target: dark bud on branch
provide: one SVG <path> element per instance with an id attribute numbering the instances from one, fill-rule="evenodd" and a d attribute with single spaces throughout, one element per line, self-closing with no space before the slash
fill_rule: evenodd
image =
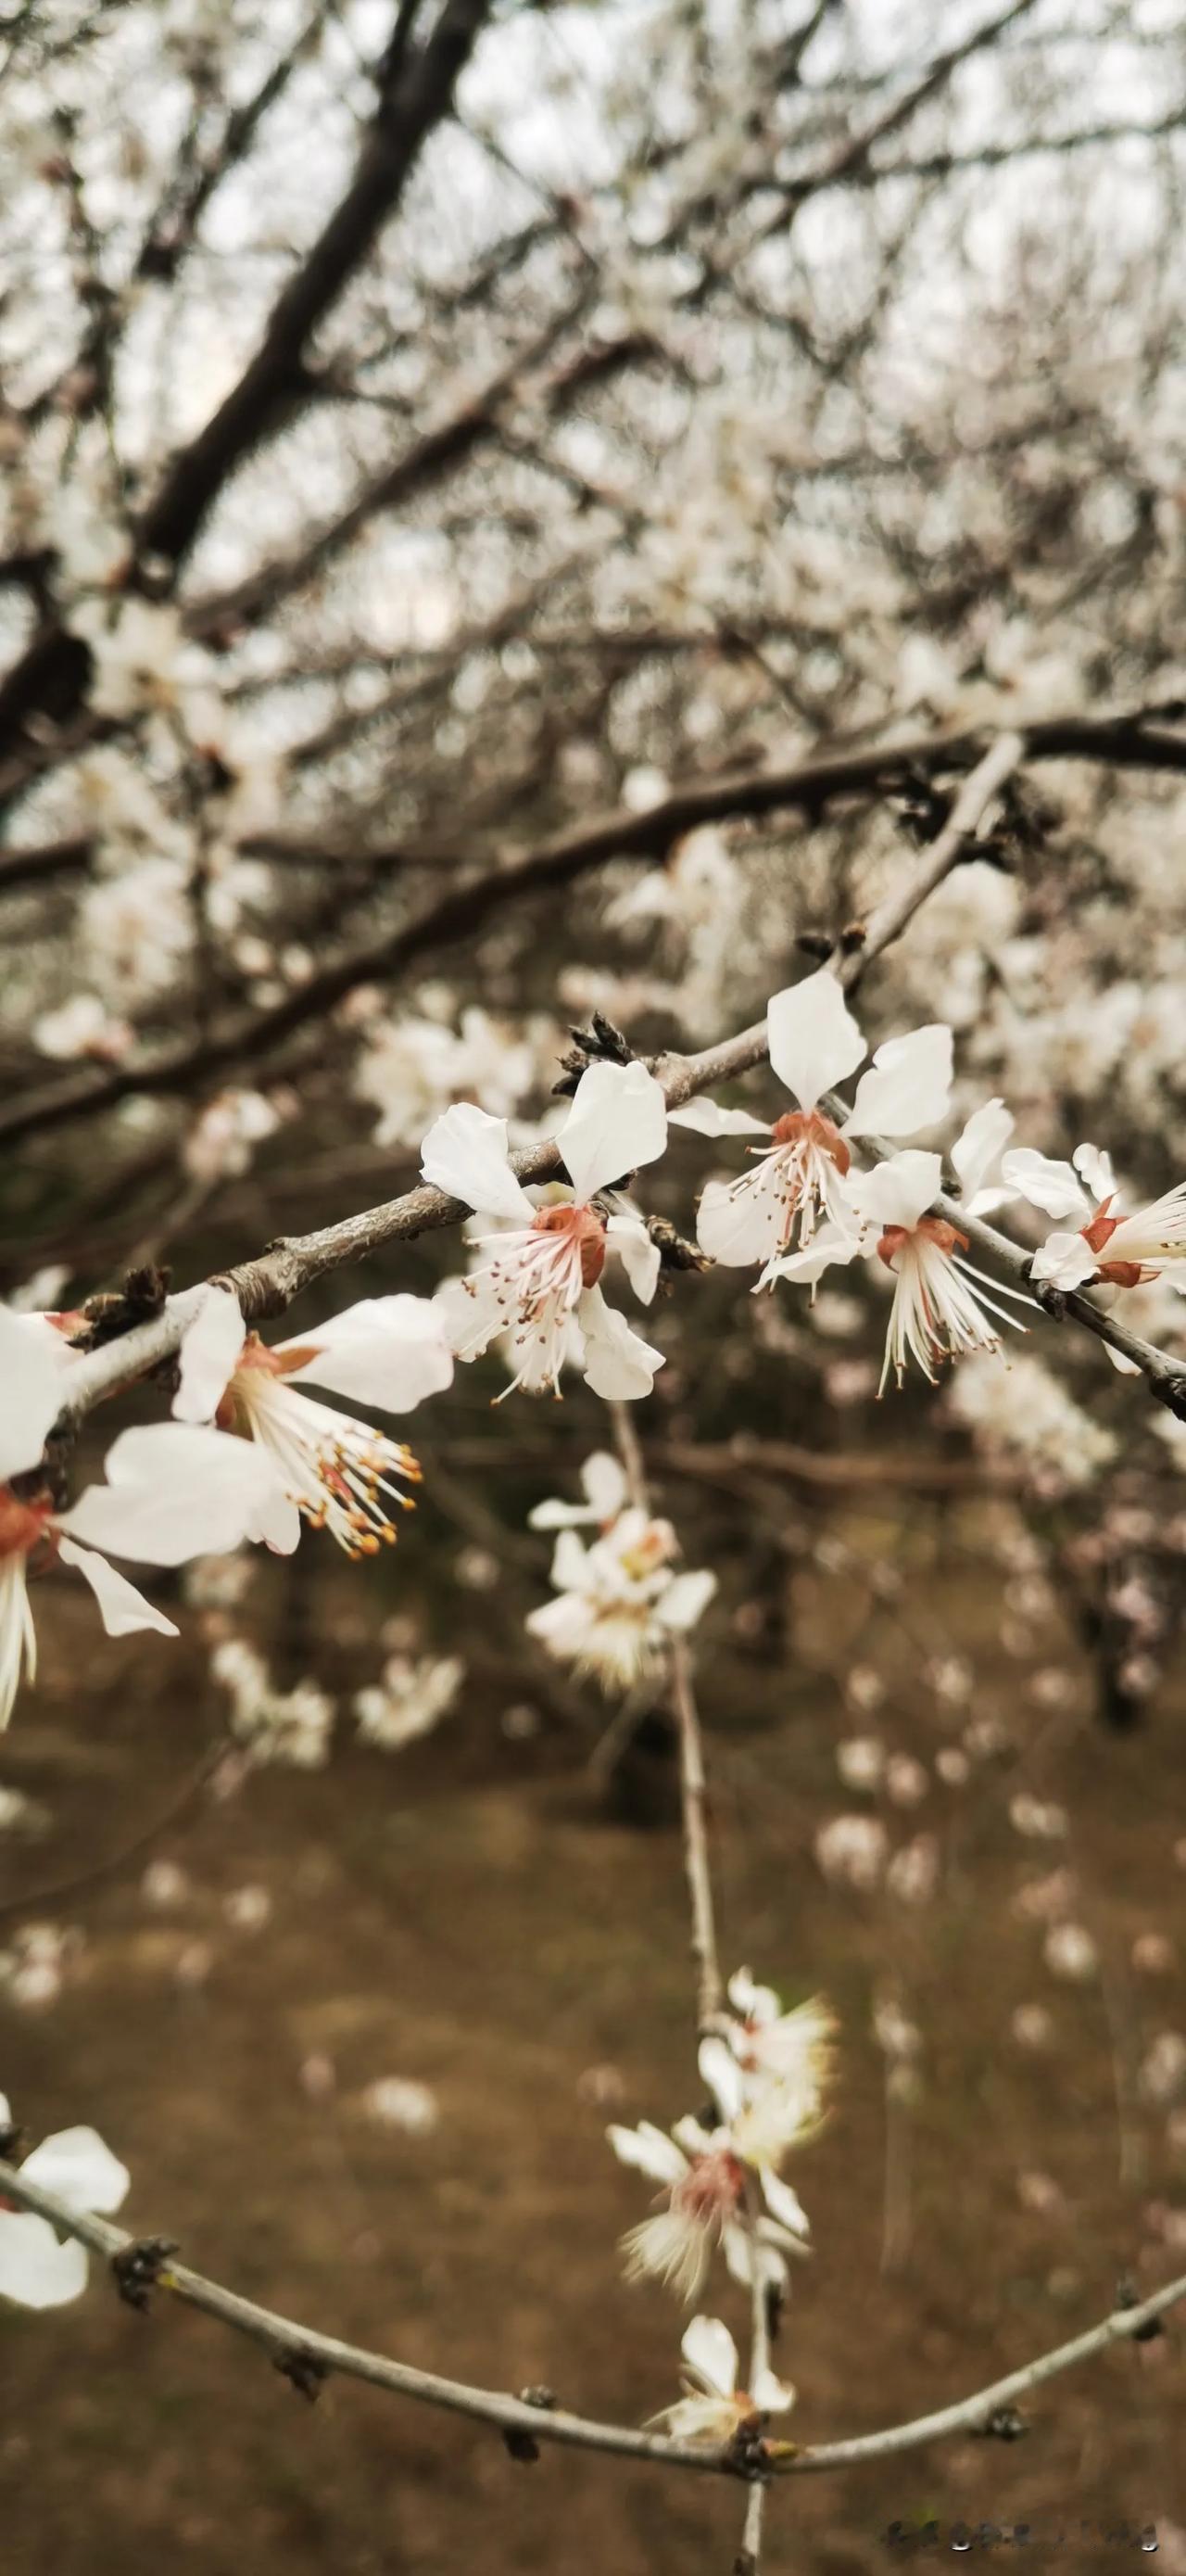
<path id="1" fill-rule="evenodd" d="M 1020 2410 L 1008 2403 L 995 2407 L 981 2424 L 972 2428 L 975 2435 L 980 2438 L 1011 2442 L 1026 2437 L 1030 2428 Z"/>
<path id="2" fill-rule="evenodd" d="M 1125 2275 L 1118 2282 L 1116 2296 L 1117 2311 L 1127 2311 L 1139 2306 L 1141 2302 L 1140 2294 L 1131 2276 Z M 1162 2318 L 1155 2316 L 1133 2331 L 1130 2341 L 1145 2343 L 1163 2336 L 1164 2328 Z"/>
<path id="3" fill-rule="evenodd" d="M 647 1232 L 659 1251 L 662 1268 L 671 1271 L 703 1273 L 713 1266 L 709 1257 L 696 1246 L 684 1238 L 666 1218 L 652 1214 L 643 1218 Z"/>
<path id="4" fill-rule="evenodd" d="M 592 1062 L 606 1062 L 625 1066 L 635 1060 L 634 1053 L 622 1032 L 600 1012 L 593 1011 L 589 1030 L 570 1029 L 575 1046 L 561 1059 L 564 1071 L 552 1088 L 555 1096 L 571 1096 L 584 1073 Z"/>
<path id="5" fill-rule="evenodd" d="M 315 2404 L 330 2373 L 329 2366 L 324 2359 L 305 2348 L 294 2346 L 282 2348 L 273 2355 L 273 2366 L 307 2402 Z"/>
<path id="6" fill-rule="evenodd" d="M 171 1279 L 170 1269 L 151 1265 L 128 1272 L 121 1291 L 114 1293 L 103 1292 L 88 1299 L 81 1310 L 87 1320 L 89 1331 L 74 1343 L 74 1347 L 93 1350 L 121 1337 L 138 1324 L 150 1320 L 160 1313 L 165 1303 Z"/>
<path id="7" fill-rule="evenodd" d="M 532 2465 L 540 2460 L 540 2446 L 528 2432 L 511 2426 L 502 2433 L 504 2445 L 511 2459 L 521 2465 Z"/>
<path id="8" fill-rule="evenodd" d="M 134 2240 L 111 2257 L 111 2268 L 119 2297 L 126 2304 L 141 2313 L 146 2313 L 150 2305 L 150 2296 L 169 2260 L 178 2250 L 178 2242 L 161 2236 Z"/>

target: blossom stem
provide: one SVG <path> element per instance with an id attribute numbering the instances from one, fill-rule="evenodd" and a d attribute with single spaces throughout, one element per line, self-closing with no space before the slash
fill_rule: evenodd
<path id="1" fill-rule="evenodd" d="M 678 1731 L 684 1862 L 691 1912 L 691 1946 L 697 1977 L 697 2016 L 701 2031 L 712 2030 L 722 2010 L 723 1990 L 718 1956 L 707 1825 L 707 1790 L 701 1730 L 693 1686 L 691 1658 L 684 1638 L 675 1636 L 670 1649 L 672 1700 Z"/>
<path id="2" fill-rule="evenodd" d="M 701 2032 L 712 2029 L 722 2009 L 723 1989 L 718 1956 L 707 1825 L 707 1789 L 702 1736 L 693 1685 L 691 1657 L 685 1640 L 677 1634 L 670 1639 L 669 1660 L 672 1705 L 677 1725 L 684 1862 L 691 1917 L 691 1944 L 697 1982 L 697 2020 Z M 642 1449 L 629 1405 L 612 1402 L 609 1407 L 617 1450 L 632 1504 L 650 1513 L 651 1504 Z"/>

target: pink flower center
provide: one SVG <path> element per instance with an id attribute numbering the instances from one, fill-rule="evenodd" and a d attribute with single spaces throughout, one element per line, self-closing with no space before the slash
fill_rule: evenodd
<path id="1" fill-rule="evenodd" d="M 18 1499 L 7 1487 L 0 1487 L 0 1560 L 12 1556 L 29 1555 L 46 1535 L 52 1516 L 52 1506 L 48 1500 L 27 1503 Z"/>
<path id="2" fill-rule="evenodd" d="M 835 1124 L 819 1110 L 788 1112 L 775 1122 L 772 1132 L 773 1142 L 778 1146 L 812 1147 L 833 1162 L 842 1177 L 848 1174 L 851 1163 L 851 1155 Z"/>
<path id="3" fill-rule="evenodd" d="M 877 1254 L 885 1266 L 891 1270 L 906 1244 L 920 1238 L 932 1244 L 945 1256 L 950 1257 L 958 1246 L 966 1252 L 969 1239 L 945 1219 L 924 1216 L 915 1228 L 908 1228 L 898 1224 L 887 1226 L 877 1245 Z"/>
<path id="4" fill-rule="evenodd" d="M 675 2187 L 672 2194 L 672 2208 L 681 2215 L 701 2225 L 719 2224 L 733 2214 L 742 2201 L 745 2185 L 745 2170 L 739 2159 L 728 2147 L 711 2151 L 694 2159 L 687 2174 Z"/>
<path id="5" fill-rule="evenodd" d="M 532 1231 L 566 1237 L 571 1249 L 579 1255 L 582 1284 L 587 1289 L 595 1285 L 600 1277 L 606 1260 L 606 1227 L 603 1219 L 588 1205 L 546 1207 L 536 1215 Z"/>

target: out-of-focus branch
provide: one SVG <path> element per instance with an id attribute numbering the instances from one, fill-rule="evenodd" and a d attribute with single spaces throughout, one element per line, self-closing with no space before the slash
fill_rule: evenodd
<path id="1" fill-rule="evenodd" d="M 223 1274 L 249 1320 L 281 1313 L 305 1287 L 336 1269 L 366 1257 L 388 1244 L 465 1221 L 469 1208 L 434 1187 L 427 1185 L 303 1237 L 282 1238 L 257 1258 Z M 895 938 L 962 855 L 1020 750 L 1017 736 L 994 744 L 957 800 L 961 828 L 955 829 L 955 810 L 943 831 L 944 867 L 937 867 L 937 843 L 928 848 L 912 877 L 873 914 L 859 956 L 848 961 L 850 984 Z M 80 1361 L 72 1372 L 64 1419 L 77 1418 L 109 1393 L 175 1353 L 202 1290 L 199 1286 L 169 1300 L 162 1314 Z M 1186 1419 L 1186 1366 L 1095 1306 L 1083 1292 L 1045 1291 L 1040 1302 L 1057 1321 L 1074 1320 L 1130 1360 L 1146 1379 L 1155 1398 Z M 724 1043 L 689 1056 L 665 1055 L 654 1064 L 669 1107 L 679 1106 L 706 1089 L 734 1080 L 766 1060 L 767 1045 L 764 1019 Z M 941 1194 L 934 1204 L 959 1230 L 980 1244 L 1017 1279 L 1026 1279 L 1031 1255 L 952 1199 Z M 564 1171 L 560 1148 L 547 1139 L 511 1158 L 517 1177 L 526 1185 L 549 1181 Z M 846 1115 L 845 1103 L 825 1103 L 838 1120 Z M 870 1138 L 868 1150 L 886 1152 Z"/>
<path id="2" fill-rule="evenodd" d="M 932 773 L 970 768 L 1003 738 L 994 728 L 901 737 L 898 741 L 833 752 L 780 769 L 729 773 L 690 785 L 641 813 L 624 808 L 554 837 L 537 849 L 453 887 L 429 909 L 368 946 L 339 956 L 278 1003 L 201 1044 L 138 1067 L 129 1065 L 97 1078 L 87 1073 L 0 1110 L 0 1137 L 11 1141 L 98 1114 L 128 1097 L 185 1095 L 206 1078 L 262 1059 L 297 1027 L 330 1011 L 362 983 L 393 980 L 413 961 L 469 938 L 506 905 L 558 890 L 613 859 L 660 861 L 683 835 L 704 822 L 753 819 L 789 809 L 814 822 L 833 801 L 849 795 L 864 799 L 899 788 L 921 767 Z M 1108 718 L 1043 719 L 1025 728 L 1025 760 L 1069 758 L 1186 772 L 1186 732 L 1144 720 L 1139 710 Z M 870 939 L 855 971 L 859 974 L 875 951 Z M 912 912 L 931 886 L 920 896 L 903 895 Z M 368 852 L 368 864 L 377 865 L 383 853 Z"/>

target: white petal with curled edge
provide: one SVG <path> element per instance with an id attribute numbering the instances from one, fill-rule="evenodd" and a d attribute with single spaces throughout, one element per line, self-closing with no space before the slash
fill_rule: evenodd
<path id="1" fill-rule="evenodd" d="M 699 2315 L 691 2320 L 682 2338 L 681 2352 L 686 2363 L 708 2390 L 730 2398 L 738 2388 L 738 2353 L 733 2337 L 721 2320 Z"/>
<path id="2" fill-rule="evenodd" d="M 985 1103 L 970 1116 L 951 1150 L 950 1159 L 960 1181 L 965 1206 L 972 1203 L 1013 1131 L 1014 1120 L 1001 1098 L 997 1097 Z"/>
<path id="3" fill-rule="evenodd" d="M 1031 1261 L 1031 1276 L 1035 1281 L 1049 1283 L 1068 1290 L 1084 1286 L 1095 1277 L 1099 1266 L 1098 1256 L 1092 1252 L 1081 1234 L 1056 1231 L 1051 1233 Z"/>
<path id="4" fill-rule="evenodd" d="M 631 1286 L 640 1302 L 649 1305 L 653 1300 L 661 1269 L 659 1246 L 653 1241 L 641 1219 L 632 1213 L 621 1211 L 608 1217 L 606 1230 L 608 1247 L 621 1260 Z"/>
<path id="5" fill-rule="evenodd" d="M 179 1386 L 172 1408 L 175 1418 L 186 1423 L 206 1423 L 212 1419 L 239 1358 L 245 1337 L 245 1326 L 237 1298 L 230 1291 L 213 1284 L 208 1287 L 182 1337 L 179 1355 Z"/>
<path id="6" fill-rule="evenodd" d="M 1091 1199 L 1098 1203 L 1113 1195 L 1116 1189 L 1116 1182 L 1109 1155 L 1085 1141 L 1076 1149 L 1072 1157 L 1074 1169 L 1081 1177 Z"/>
<path id="7" fill-rule="evenodd" d="M 825 1225 L 818 1230 L 807 1248 L 768 1263 L 759 1283 L 760 1288 L 784 1277 L 800 1284 L 814 1285 L 830 1265 L 848 1263 L 865 1248 L 855 1234 Z"/>
<path id="8" fill-rule="evenodd" d="M 600 1063 L 589 1066 L 578 1083 L 571 1111 L 556 1139 L 578 1203 L 584 1203 L 598 1191 L 637 1168 L 656 1161 L 666 1149 L 667 1111 L 662 1087 L 640 1062 L 623 1066 Z"/>
<path id="9" fill-rule="evenodd" d="M 72 2239 L 60 2244 L 50 2224 L 35 2213 L 0 2212 L 0 2295 L 19 2305 L 40 2311 L 69 2303 L 85 2290 L 88 2274 L 88 2260 L 84 2247 Z"/>
<path id="10" fill-rule="evenodd" d="M 709 1569 L 689 1572 L 675 1576 L 656 1604 L 656 1616 L 659 1624 L 668 1631 L 686 1632 L 696 1624 L 716 1592 L 718 1579 Z"/>
<path id="11" fill-rule="evenodd" d="M 626 1499 L 626 1479 L 618 1460 L 606 1452 L 594 1452 L 581 1470 L 581 1481 L 586 1498 L 583 1503 L 571 1505 L 557 1499 L 549 1499 L 536 1506 L 528 1515 L 528 1527 L 539 1530 L 560 1530 L 596 1522 L 604 1523 L 615 1519 Z"/>
<path id="12" fill-rule="evenodd" d="M 1071 1165 L 1064 1161 L 1055 1161 L 1030 1148 L 1015 1148 L 1002 1157 L 1002 1176 L 1012 1189 L 1046 1214 L 1056 1219 L 1072 1216 L 1085 1216 L 1089 1213 L 1085 1193 Z"/>
<path id="13" fill-rule="evenodd" d="M 456 1103 L 431 1125 L 422 1145 L 422 1178 L 481 1214 L 496 1214 L 531 1222 L 536 1210 L 510 1168 L 507 1122 L 470 1103 Z"/>
<path id="14" fill-rule="evenodd" d="M 721 2037 L 709 2036 L 700 2043 L 697 2059 L 698 2071 L 714 2101 L 722 2121 L 727 2124 L 736 2118 L 742 2106 L 743 2086 L 740 2067 L 726 2041 Z"/>
<path id="15" fill-rule="evenodd" d="M 950 1099 L 953 1051 L 952 1030 L 939 1022 L 886 1042 L 878 1050 L 858 1086 L 853 1106 L 840 1131 L 846 1138 L 880 1133 L 894 1137 L 912 1134 L 937 1124 L 946 1114 Z"/>
<path id="16" fill-rule="evenodd" d="M 75 1568 L 89 1585 L 98 1605 L 104 1629 L 108 1635 L 117 1636 L 148 1630 L 173 1637 L 179 1633 L 175 1624 L 160 1612 L 98 1552 L 81 1546 L 65 1535 L 59 1537 L 59 1552 L 62 1562 Z"/>
<path id="17" fill-rule="evenodd" d="M 0 1306 L 0 1481 L 25 1472 L 39 1464 L 46 1438 L 62 1403 L 66 1346 L 41 1316 L 21 1317 Z"/>
<path id="18" fill-rule="evenodd" d="M 765 2166 L 760 2173 L 764 2200 L 770 2215 L 793 2235 L 805 2238 L 811 2233 L 809 2221 L 793 2188 Z"/>
<path id="19" fill-rule="evenodd" d="M 8 2128 L 12 2123 L 11 2107 L 7 2096 L 0 2092 L 0 2128 Z"/>
<path id="20" fill-rule="evenodd" d="M 697 1096 L 680 1107 L 668 1110 L 668 1123 L 714 1139 L 733 1134 L 770 1135 L 770 1122 L 761 1120 L 743 1110 L 722 1107 L 707 1096 Z"/>
<path id="21" fill-rule="evenodd" d="M 883 1228 L 894 1224 L 912 1230 L 933 1203 L 941 1185 L 942 1167 L 940 1155 L 910 1148 L 891 1157 L 861 1177 L 851 1194 L 862 1220 Z"/>
<path id="22" fill-rule="evenodd" d="M 757 2409 L 766 2414 L 787 2411 L 795 2404 L 796 2392 L 792 2385 L 782 2382 L 769 2369 L 763 2368 L 754 2375 L 749 2392 Z"/>
<path id="23" fill-rule="evenodd" d="M 635 1401 L 649 1394 L 656 1374 L 664 1362 L 664 1355 L 633 1333 L 622 1315 L 607 1305 L 597 1288 L 584 1291 L 578 1303 L 577 1313 L 585 1341 L 584 1377 L 591 1390 L 606 1400 Z"/>
<path id="24" fill-rule="evenodd" d="M 441 1311 L 436 1302 L 407 1292 L 357 1303 L 304 1336 L 295 1336 L 277 1346 L 282 1351 L 309 1348 L 315 1355 L 291 1374 L 290 1383 L 308 1382 L 356 1402 L 394 1413 L 410 1412 L 425 1398 L 451 1385 L 455 1362 Z"/>
<path id="25" fill-rule="evenodd" d="M 194 1555 L 228 1553 L 244 1541 L 265 1538 L 268 1545 L 287 1553 L 299 1534 L 299 1519 L 286 1501 L 272 1460 L 261 1446 L 209 1427 L 162 1423 L 130 1429 L 117 1437 L 105 1459 L 106 1485 L 89 1487 L 58 1525 L 87 1544 L 140 1561 L 161 1565 L 178 1565 Z"/>
<path id="26" fill-rule="evenodd" d="M 825 966 L 793 987 L 786 988 L 771 998 L 767 1011 L 767 1046 L 772 1069 L 805 1110 L 813 1109 L 821 1094 L 856 1069 L 867 1052 L 865 1039 L 848 1008 L 837 978 Z"/>
<path id="27" fill-rule="evenodd" d="M 121 2207 L 132 2181 L 127 2168 L 116 2158 L 93 2127 L 82 2125 L 48 2136 L 26 2159 L 23 2170 L 31 2180 L 75 2210 L 109 2214 Z"/>
<path id="28" fill-rule="evenodd" d="M 620 2161 L 665 2185 L 674 2185 L 682 2180 L 687 2171 L 687 2159 L 671 2138 L 648 2122 L 641 2122 L 635 2130 L 613 2124 L 606 2130 L 607 2137 Z"/>

